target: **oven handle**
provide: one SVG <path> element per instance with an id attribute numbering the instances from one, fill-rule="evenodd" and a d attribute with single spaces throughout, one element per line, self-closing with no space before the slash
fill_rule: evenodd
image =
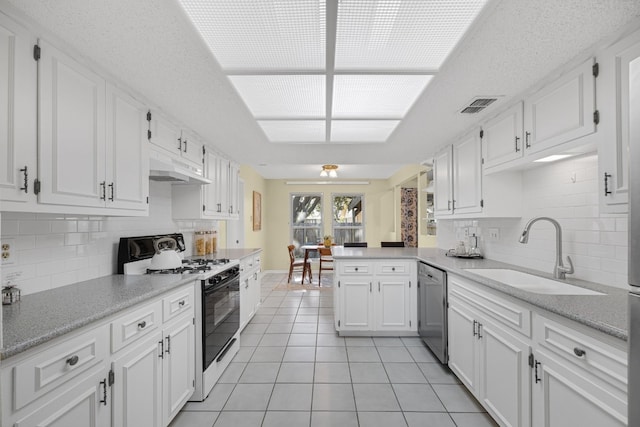
<path id="1" fill-rule="evenodd" d="M 222 351 L 216 359 L 217 364 L 218 363 L 223 359 L 226 354 L 236 341 L 236 338 L 233 338 L 228 344 Z"/>
<path id="2" fill-rule="evenodd" d="M 227 287 L 233 283 L 235 280 L 237 283 L 239 287 L 239 275 L 232 277 L 225 281 L 216 285 L 212 285 L 203 289 L 203 295 L 207 296 L 219 290 Z"/>

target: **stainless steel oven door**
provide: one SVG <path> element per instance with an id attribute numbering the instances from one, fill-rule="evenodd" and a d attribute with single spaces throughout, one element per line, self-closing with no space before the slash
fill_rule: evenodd
<path id="1" fill-rule="evenodd" d="M 204 286 L 202 292 L 202 315 L 203 371 L 205 371 L 209 366 L 227 346 L 227 344 L 233 337 L 239 329 L 240 315 L 240 304 L 239 275 L 233 275 L 220 284 Z"/>

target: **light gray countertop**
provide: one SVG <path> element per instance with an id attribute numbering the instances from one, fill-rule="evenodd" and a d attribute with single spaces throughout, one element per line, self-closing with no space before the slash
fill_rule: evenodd
<path id="1" fill-rule="evenodd" d="M 185 257 L 188 258 L 209 259 L 226 258 L 232 260 L 239 260 L 258 253 L 263 250 L 259 248 L 238 248 L 236 249 L 220 249 L 213 254 L 202 256 L 197 256 Z"/>
<path id="2" fill-rule="evenodd" d="M 198 275 L 111 275 L 24 296 L 17 304 L 3 306 L 3 347 L 0 351 L 0 360 L 6 359 L 24 351 L 111 315 L 162 294 L 182 285 L 198 280 Z M 218 258 L 241 259 L 259 252 L 262 249 L 232 249 L 219 251 L 213 257 Z"/>
<path id="3" fill-rule="evenodd" d="M 503 268 L 526 272 L 552 279 L 552 274 L 487 259 L 465 259 L 445 256 L 445 250 L 433 248 L 352 248 L 334 247 L 333 252 L 334 259 L 366 258 L 371 259 L 415 259 L 424 262 L 453 274 L 464 277 L 535 306 L 578 322 L 620 339 L 626 340 L 628 327 L 627 305 L 628 290 L 570 278 L 564 281 L 570 284 L 598 291 L 607 294 L 600 296 L 572 295 L 548 295 L 534 293 L 518 289 L 467 271 L 464 269 L 475 268 Z"/>

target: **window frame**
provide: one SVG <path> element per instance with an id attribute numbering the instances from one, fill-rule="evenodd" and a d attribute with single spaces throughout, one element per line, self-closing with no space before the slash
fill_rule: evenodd
<path id="1" fill-rule="evenodd" d="M 361 242 L 366 242 L 366 230 L 365 225 L 366 221 L 365 195 L 364 193 L 350 192 L 340 192 L 338 193 L 331 193 L 331 225 L 332 235 L 335 243 L 341 244 L 345 242 L 338 242 L 337 235 L 339 234 L 335 231 L 342 230 L 362 230 L 362 239 L 356 241 Z M 341 225 L 335 221 L 334 204 L 335 197 L 340 197 L 338 196 L 360 197 L 362 210 L 360 214 L 362 218 L 360 226 L 348 225 Z"/>
<path id="2" fill-rule="evenodd" d="M 324 217 L 324 193 L 320 192 L 289 192 L 289 222 L 290 240 L 295 246 L 296 244 L 294 238 L 296 229 L 308 230 L 309 229 L 319 229 L 318 235 L 320 240 L 324 235 L 324 226 L 325 222 Z M 319 197 L 320 201 L 320 222 L 318 225 L 308 226 L 304 226 L 296 225 L 293 216 L 293 199 L 297 196 L 304 196 Z M 296 246 L 295 252 L 296 256 L 300 256 L 305 253 Z M 305 245 L 305 242 L 299 242 L 300 246 Z M 317 242 L 309 242 L 309 244 L 315 243 Z"/>

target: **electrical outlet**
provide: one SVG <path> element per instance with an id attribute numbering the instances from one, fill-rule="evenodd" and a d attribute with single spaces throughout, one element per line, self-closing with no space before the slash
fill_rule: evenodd
<path id="1" fill-rule="evenodd" d="M 0 253 L 1 265 L 10 265 L 15 263 L 15 241 L 12 239 L 3 239 L 0 245 L 1 252 Z"/>
<path id="2" fill-rule="evenodd" d="M 492 241 L 496 241 L 500 239 L 500 237 L 499 228 L 489 228 L 488 231 L 488 239 Z"/>

